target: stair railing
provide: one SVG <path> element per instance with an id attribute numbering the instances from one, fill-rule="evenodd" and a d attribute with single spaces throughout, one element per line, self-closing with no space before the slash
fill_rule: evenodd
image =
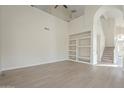
<path id="1" fill-rule="evenodd" d="M 123 67 L 123 65 L 124 59 L 123 61 L 124 57 L 124 52 L 123 48 L 124 50 L 124 46 L 121 45 L 124 43 L 124 41 L 122 41 L 116 40 L 114 51 L 114 63 L 117 65 L 121 67 Z"/>

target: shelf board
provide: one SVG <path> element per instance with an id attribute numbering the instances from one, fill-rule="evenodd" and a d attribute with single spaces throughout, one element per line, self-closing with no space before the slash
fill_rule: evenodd
<path id="1" fill-rule="evenodd" d="M 69 47 L 76 47 L 76 45 L 69 45 Z"/>
<path id="2" fill-rule="evenodd" d="M 76 57 L 76 55 L 69 55 L 69 58 L 71 56 L 72 57 Z"/>
<path id="3" fill-rule="evenodd" d="M 77 60 L 68 59 L 71 61 L 77 62 Z"/>
<path id="4" fill-rule="evenodd" d="M 69 50 L 67 51 L 72 51 L 76 52 L 76 50 Z"/>
<path id="5" fill-rule="evenodd" d="M 79 40 L 88 39 L 92 38 L 90 37 L 92 36 L 86 36 L 88 37 L 79 38 Z"/>
<path id="6" fill-rule="evenodd" d="M 87 46 L 77 46 L 80 47 L 92 47 L 89 45 L 85 45 Z"/>
<path id="7" fill-rule="evenodd" d="M 91 34 L 91 29 L 88 29 L 82 32 L 72 33 L 68 35 L 70 36 L 82 34 Z"/>
<path id="8" fill-rule="evenodd" d="M 69 41 L 76 41 L 78 39 L 69 39 Z"/>
<path id="9" fill-rule="evenodd" d="M 90 56 L 87 57 L 85 56 L 80 57 L 82 56 L 78 57 L 78 58 L 89 59 L 90 59 Z"/>

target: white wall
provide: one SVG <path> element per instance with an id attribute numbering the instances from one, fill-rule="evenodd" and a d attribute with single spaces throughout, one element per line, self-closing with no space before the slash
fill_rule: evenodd
<path id="1" fill-rule="evenodd" d="M 102 21 L 103 29 L 104 29 L 104 33 L 106 37 L 106 39 L 105 46 L 108 47 L 114 47 L 114 39 L 115 25 L 115 20 L 113 18 L 109 18 L 107 19 Z"/>
<path id="2" fill-rule="evenodd" d="M 96 20 L 94 22 L 94 27 L 93 31 L 94 29 L 93 36 L 93 47 L 95 51 L 93 51 L 94 55 L 93 55 L 95 58 L 94 64 L 96 64 L 98 60 L 100 62 L 104 51 L 105 43 L 105 37 L 102 26 L 101 22 L 101 18 L 99 16 L 95 16 Z M 96 59 L 97 59 L 97 60 L 96 61 Z"/>
<path id="3" fill-rule="evenodd" d="M 80 33 L 80 32 L 89 31 L 93 31 L 93 28 L 94 16 L 96 12 L 100 7 L 101 6 L 97 6 L 89 5 L 90 6 L 85 6 L 85 11 L 84 15 L 81 16 L 73 20 L 69 23 L 69 34 Z M 97 44 L 96 40 L 95 42 L 96 38 L 93 38 L 93 37 L 97 37 L 97 33 L 93 33 L 92 36 L 92 45 L 91 52 L 92 52 L 91 57 L 92 62 L 91 63 L 95 64 L 97 58 L 96 54 L 97 55 L 96 53 L 97 49 L 96 51 L 97 47 L 96 49 Z M 94 49 L 92 48 L 95 47 Z"/>
<path id="4" fill-rule="evenodd" d="M 79 33 L 85 31 L 85 29 L 88 29 L 85 27 L 85 23 L 84 20 L 85 20 L 84 16 L 81 16 L 75 19 L 70 22 L 69 23 L 69 34 Z"/>
<path id="5" fill-rule="evenodd" d="M 35 8 L 33 8 L 29 6 L 0 6 L 1 16 L 0 14 L 1 21 L 0 19 L 0 24 L 2 27 L 1 31 L 2 35 L 2 64 L 3 70 L 11 69 L 15 68 L 24 67 L 28 66 L 41 64 L 53 62 L 57 61 L 66 60 L 67 58 L 68 38 L 67 33 L 68 27 L 68 23 L 51 15 L 44 12 Z M 50 31 L 44 30 L 44 27 L 49 27 L 50 29 Z"/>
<path id="6" fill-rule="evenodd" d="M 80 32 L 92 30 L 93 24 L 93 18 L 95 13 L 100 6 L 96 6 L 90 5 L 89 6 L 85 6 L 85 10 L 84 15 L 81 16 L 75 19 L 70 22 L 69 23 L 69 34 L 80 33 Z"/>
<path id="7" fill-rule="evenodd" d="M 97 29 L 98 27 L 97 32 L 98 30 L 97 35 L 99 35 L 99 37 L 101 37 L 96 39 L 98 40 L 99 39 L 100 42 L 97 42 L 99 45 L 98 57 L 98 61 L 101 61 L 101 57 L 102 58 L 105 46 L 106 39 L 103 28 L 102 23 L 102 19 L 100 18 L 98 23 L 100 24 L 97 24 Z"/>

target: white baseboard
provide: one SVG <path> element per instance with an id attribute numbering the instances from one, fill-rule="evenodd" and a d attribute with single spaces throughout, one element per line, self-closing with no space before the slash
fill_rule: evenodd
<path id="1" fill-rule="evenodd" d="M 44 62 L 37 64 L 29 65 L 16 67 L 6 68 L 1 71 L 0 74 L 2 74 L 2 71 L 12 70 L 17 69 L 29 67 L 36 66 L 44 64 L 47 64 L 59 62 L 66 61 L 68 59 L 60 59 L 62 60 L 58 60 L 52 61 Z"/>

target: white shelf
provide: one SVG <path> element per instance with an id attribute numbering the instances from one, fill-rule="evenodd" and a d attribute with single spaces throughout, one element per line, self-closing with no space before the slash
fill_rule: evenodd
<path id="1" fill-rule="evenodd" d="M 76 55 L 70 55 L 68 56 L 75 57 L 76 57 Z"/>
<path id="2" fill-rule="evenodd" d="M 69 41 L 76 41 L 78 39 L 69 39 Z"/>
<path id="3" fill-rule="evenodd" d="M 77 46 L 80 47 L 92 47 L 89 45 L 87 46 Z"/>
<path id="4" fill-rule="evenodd" d="M 78 62 L 76 60 L 68 59 L 71 61 Z"/>
<path id="5" fill-rule="evenodd" d="M 89 33 L 87 34 L 91 33 L 91 29 L 88 29 L 84 31 L 79 33 L 80 32 L 68 34 L 71 36 L 72 35 L 84 34 Z"/>
<path id="6" fill-rule="evenodd" d="M 76 45 L 69 45 L 69 47 L 76 47 Z"/>
<path id="7" fill-rule="evenodd" d="M 72 51 L 76 52 L 76 50 L 69 50 L 67 51 Z"/>
<path id="8" fill-rule="evenodd" d="M 90 59 L 90 57 L 86 57 L 82 56 L 81 58 L 81 56 L 77 58 L 89 59 Z"/>
<path id="9" fill-rule="evenodd" d="M 88 39 L 92 38 L 90 37 L 92 36 L 86 36 L 88 37 L 79 38 L 79 40 Z"/>
<path id="10" fill-rule="evenodd" d="M 91 31 L 87 31 L 89 32 L 83 32 L 70 35 L 69 36 L 69 51 L 68 49 L 69 55 L 69 60 L 76 62 L 86 63 L 90 63 L 90 51 L 89 53 L 91 46 L 92 48 L 91 43 Z"/>

